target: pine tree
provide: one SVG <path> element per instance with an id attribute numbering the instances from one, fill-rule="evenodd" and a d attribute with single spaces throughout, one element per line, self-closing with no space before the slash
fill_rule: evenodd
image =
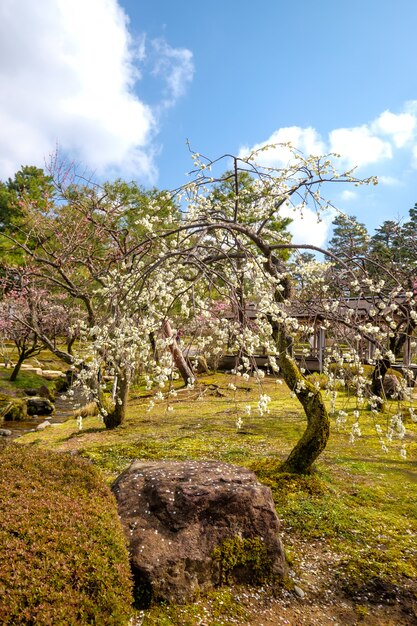
<path id="1" fill-rule="evenodd" d="M 329 243 L 328 249 L 343 260 L 353 259 L 367 255 L 369 244 L 369 237 L 365 225 L 359 222 L 355 216 L 339 214 L 333 221 L 333 236 Z"/>

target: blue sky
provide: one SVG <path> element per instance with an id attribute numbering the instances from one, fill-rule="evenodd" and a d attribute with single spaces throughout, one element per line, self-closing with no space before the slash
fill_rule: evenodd
<path id="1" fill-rule="evenodd" d="M 122 177 L 169 188 L 180 186 L 191 163 L 185 142 L 188 138 L 195 149 L 211 157 L 238 152 L 267 142 L 292 140 L 297 147 L 307 151 L 336 151 L 342 154 L 341 167 L 358 164 L 358 176 L 379 175 L 381 183 L 375 188 L 333 193 L 334 204 L 366 223 L 370 230 L 386 219 L 404 218 L 417 200 L 417 81 L 415 39 L 417 4 L 414 0 L 354 0 L 348 3 L 326 0 L 290 2 L 267 0 L 257 6 L 247 0 L 214 0 L 208 4 L 166 0 L 42 0 L 2 0 L 0 11 L 0 174 L 2 180 L 27 162 L 42 165 L 56 145 L 99 178 Z M 294 225 L 296 239 L 323 245 L 329 231 L 326 224 L 317 227 L 312 219 Z"/>

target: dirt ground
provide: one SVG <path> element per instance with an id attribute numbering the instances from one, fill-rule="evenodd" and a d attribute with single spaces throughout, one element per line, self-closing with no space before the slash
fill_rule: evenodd
<path id="1" fill-rule="evenodd" d="M 263 592 L 254 592 L 251 599 L 248 595 L 244 602 L 250 609 L 252 617 L 248 624 L 259 626 L 276 626 L 280 625 L 301 626 L 349 626 L 358 625 L 381 626 L 417 626 L 417 581 L 410 581 L 408 585 L 403 587 L 388 587 L 375 580 L 365 588 L 359 589 L 350 596 L 343 592 L 336 574 L 340 556 L 330 551 L 324 542 L 319 541 L 306 543 L 294 542 L 289 535 L 283 538 L 286 546 L 292 545 L 301 558 L 297 566 L 297 573 L 291 572 L 296 587 L 293 591 L 282 590 L 276 599 Z"/>

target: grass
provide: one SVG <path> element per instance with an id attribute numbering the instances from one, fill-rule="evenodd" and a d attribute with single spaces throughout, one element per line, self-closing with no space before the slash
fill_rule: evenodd
<path id="1" fill-rule="evenodd" d="M 377 583 L 385 589 L 394 586 L 417 595 L 417 551 L 415 538 L 417 533 L 417 481 L 415 473 L 417 456 L 417 429 L 415 424 L 407 424 L 406 446 L 409 455 L 405 460 L 398 453 L 403 442 L 398 441 L 385 455 L 381 450 L 381 443 L 374 433 L 374 419 L 370 412 L 361 425 L 363 435 L 351 445 L 348 432 L 337 432 L 334 423 L 327 448 L 318 461 L 314 475 L 294 478 L 279 473 L 279 462 L 283 460 L 304 430 L 305 418 L 296 399 L 290 397 L 286 388 L 266 377 L 261 391 L 272 397 L 269 415 L 259 416 L 256 410 L 259 387 L 254 381 L 243 384 L 223 374 L 201 377 L 199 387 L 193 390 L 179 390 L 169 406 L 165 403 L 158 404 L 148 412 L 149 395 L 141 386 L 134 389 L 125 425 L 107 432 L 98 417 L 87 417 L 80 432 L 74 419 L 55 428 L 27 435 L 18 440 L 20 444 L 30 444 L 55 450 L 77 452 L 92 461 L 109 483 L 135 459 L 216 459 L 252 468 L 261 480 L 271 487 L 279 516 L 283 523 L 284 540 L 295 574 L 302 572 L 305 548 L 309 544 L 319 545 L 335 555 L 335 584 L 340 592 L 355 598 Z M 143 626 L 158 624 L 198 624 L 205 618 L 211 624 L 246 623 L 242 612 L 250 615 L 253 599 L 246 605 L 239 591 L 233 593 L 222 590 L 192 607 L 152 607 L 144 616 Z M 347 396 L 340 392 L 337 402 L 343 407 Z M 251 404 L 252 416 L 244 416 L 244 407 Z M 235 392 L 227 386 L 231 381 L 239 387 Z M 243 426 L 237 430 L 236 421 L 240 415 Z M 219 600 L 217 594 L 226 594 L 228 599 Z"/>
<path id="2" fill-rule="evenodd" d="M 12 394 L 23 395 L 23 390 L 29 388 L 33 388 L 37 389 L 43 385 L 48 387 L 48 389 L 53 390 L 56 381 L 49 381 L 33 372 L 29 372 L 25 370 L 21 370 L 16 381 L 12 382 L 9 380 L 12 369 L 0 368 L 0 389 L 6 394 Z"/>

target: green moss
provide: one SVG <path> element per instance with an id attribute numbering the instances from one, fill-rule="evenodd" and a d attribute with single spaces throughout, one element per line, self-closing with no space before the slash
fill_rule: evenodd
<path id="1" fill-rule="evenodd" d="M 67 378 L 63 377 L 59 377 L 53 381 L 53 393 L 59 393 L 66 392 L 69 388 L 69 384 Z"/>
<path id="2" fill-rule="evenodd" d="M 355 608 L 355 612 L 357 615 L 360 621 L 363 621 L 369 614 L 369 610 L 366 606 L 362 605 L 356 605 Z"/>
<path id="3" fill-rule="evenodd" d="M 248 538 L 235 537 L 226 539 L 218 546 L 214 550 L 212 556 L 215 561 L 219 562 L 220 568 L 220 580 L 221 584 L 227 584 L 233 580 L 243 567 L 245 571 L 244 577 L 246 582 L 256 585 L 264 584 L 272 581 L 273 577 L 272 572 L 272 561 L 267 552 L 265 544 L 260 537 Z"/>
<path id="4" fill-rule="evenodd" d="M 120 626 L 127 623 L 131 612 L 131 582 L 127 550 L 114 499 L 95 468 L 84 459 L 11 444 L 0 447 L 0 546 L 0 624 L 40 625 L 95 624 Z"/>
<path id="5" fill-rule="evenodd" d="M 389 549 L 385 550 L 371 546 L 362 547 L 362 551 L 350 550 L 349 556 L 342 560 L 339 565 L 338 574 L 342 587 L 349 593 L 354 594 L 359 590 L 364 588 L 370 585 L 374 585 L 377 580 L 380 585 L 401 585 L 405 579 L 415 580 L 417 575 L 417 569 L 415 563 L 410 562 L 407 558 L 407 553 L 414 551 L 411 544 L 409 550 L 405 551 L 403 546 L 398 547 L 393 546 Z"/>
<path id="6" fill-rule="evenodd" d="M 187 605 L 153 605 L 144 615 L 142 626 L 196 626 L 200 624 L 206 624 L 212 626 L 233 626 L 250 623 L 251 613 L 242 601 L 242 597 L 248 598 L 248 588 L 233 588 L 223 587 L 208 593 L 200 602 Z"/>
<path id="7" fill-rule="evenodd" d="M 127 468 L 134 459 L 153 460 L 161 458 L 161 453 L 160 446 L 156 446 L 154 442 L 150 441 L 144 441 L 130 444 L 123 443 L 99 446 L 84 451 L 84 455 L 92 461 L 102 470 L 107 473 L 112 475 L 118 475 Z"/>
<path id="8" fill-rule="evenodd" d="M 322 373 L 315 372 L 313 373 L 306 376 L 306 377 L 309 382 L 320 389 L 327 389 L 329 382 L 329 378 L 326 374 Z"/>
<path id="9" fill-rule="evenodd" d="M 256 473 L 257 477 L 272 490 L 275 500 L 281 504 L 294 497 L 295 494 L 304 494 L 304 496 L 313 496 L 322 495 L 326 490 L 325 484 L 316 474 L 302 475 L 298 475 L 281 471 L 281 467 L 282 463 L 274 457 L 267 459 L 259 459 L 250 463 L 249 468 Z"/>
<path id="10" fill-rule="evenodd" d="M 24 420 L 27 416 L 27 406 L 25 401 L 21 399 L 11 396 L 4 394 L 0 394 L 0 415 L 4 420 L 9 421 L 19 421 Z"/>
<path id="11" fill-rule="evenodd" d="M 232 624 L 240 623 L 239 624 L 245 623 L 249 618 L 248 612 L 239 600 L 235 591 L 229 588 L 222 588 L 207 595 L 210 608 L 211 618 L 211 625 L 220 625 L 229 623 L 229 619 Z"/>

